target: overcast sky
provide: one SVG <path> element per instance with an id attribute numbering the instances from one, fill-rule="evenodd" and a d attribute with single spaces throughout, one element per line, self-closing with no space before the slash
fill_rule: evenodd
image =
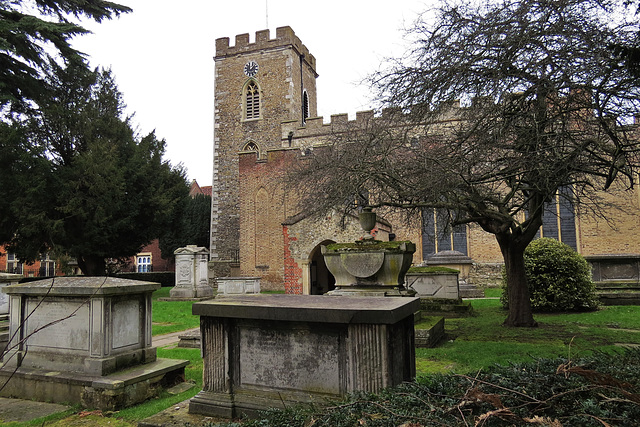
<path id="1" fill-rule="evenodd" d="M 157 137 L 167 140 L 167 157 L 173 165 L 181 163 L 187 168 L 189 180 L 196 179 L 201 186 L 212 184 L 214 72 L 215 39 L 229 36 L 231 46 L 235 43 L 235 34 L 249 33 L 251 42 L 255 41 L 255 31 L 269 28 L 274 39 L 276 27 L 290 26 L 317 60 L 318 113 L 328 122 L 331 114 L 349 113 L 350 119 L 355 119 L 355 112 L 372 108 L 367 88 L 359 84 L 363 77 L 377 69 L 385 57 L 402 55 L 407 47 L 403 37 L 404 32 L 428 6 L 430 0 L 372 0 L 307 2 L 284 0 L 247 0 L 243 1 L 185 0 L 180 2 L 165 0 L 119 0 L 134 12 L 100 24 L 84 23 L 94 34 L 77 37 L 73 46 L 90 56 L 91 66 L 111 67 L 130 113 L 135 113 L 134 121 L 143 135 L 155 129 Z"/>

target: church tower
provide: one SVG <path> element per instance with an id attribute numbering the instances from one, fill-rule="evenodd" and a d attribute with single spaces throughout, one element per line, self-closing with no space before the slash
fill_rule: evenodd
<path id="1" fill-rule="evenodd" d="M 306 119 L 317 115 L 316 80 L 317 76 L 315 59 L 289 26 L 276 29 L 276 37 L 271 40 L 269 30 L 257 31 L 254 43 L 249 43 L 249 33 L 235 36 L 235 46 L 230 46 L 228 37 L 216 39 L 215 74 L 214 141 L 210 260 L 218 263 L 216 275 L 225 275 L 225 266 L 237 261 L 239 250 L 239 202 L 238 157 L 240 152 L 255 151 L 258 158 L 265 158 L 267 150 L 284 147 L 288 142 L 281 130 L 281 122 L 298 122 L 300 126 L 304 126 Z"/>

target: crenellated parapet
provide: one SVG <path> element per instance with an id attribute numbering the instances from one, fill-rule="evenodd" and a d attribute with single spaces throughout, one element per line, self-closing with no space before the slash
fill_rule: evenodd
<path id="1" fill-rule="evenodd" d="M 352 129 L 363 129 L 367 127 L 374 118 L 374 110 L 356 112 L 356 120 L 348 120 L 348 113 L 331 115 L 330 122 L 324 124 L 324 119 L 322 116 L 307 119 L 305 125 L 301 127 L 298 120 L 285 121 L 281 123 L 282 147 L 305 147 L 321 143 L 332 135 Z"/>
<path id="2" fill-rule="evenodd" d="M 218 58 L 249 53 L 255 51 L 263 51 L 292 46 L 299 54 L 304 55 L 304 58 L 315 71 L 316 67 L 316 60 L 314 56 L 310 54 L 308 49 L 295 34 L 290 26 L 276 28 L 276 37 L 271 39 L 269 29 L 255 32 L 255 43 L 250 43 L 249 33 L 240 34 L 235 36 L 235 45 L 230 47 L 230 37 L 225 37 L 216 39 L 216 58 Z"/>

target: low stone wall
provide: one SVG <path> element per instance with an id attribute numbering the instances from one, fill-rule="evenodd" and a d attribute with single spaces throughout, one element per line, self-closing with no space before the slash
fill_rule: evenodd
<path id="1" fill-rule="evenodd" d="M 468 284 L 477 286 L 478 287 L 500 287 L 502 280 L 502 273 L 503 263 L 474 263 L 471 268 L 468 279 Z"/>

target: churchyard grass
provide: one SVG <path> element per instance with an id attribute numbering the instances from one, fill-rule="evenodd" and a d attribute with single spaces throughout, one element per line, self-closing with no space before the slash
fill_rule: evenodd
<path id="1" fill-rule="evenodd" d="M 640 344 L 640 306 L 605 306 L 593 312 L 552 314 L 540 313 L 534 315 L 540 326 L 536 328 L 508 328 L 501 325 L 506 315 L 497 299 L 472 300 L 475 316 L 471 317 L 444 320 L 447 337 L 436 349 L 416 349 L 416 367 L 418 374 L 441 373 L 453 372 L 458 373 L 468 373 L 494 365 L 530 361 L 540 358 L 550 358 L 563 357 L 567 358 L 588 356 L 595 351 L 613 352 L 620 347 L 615 344 Z"/>
<path id="2" fill-rule="evenodd" d="M 194 301 L 159 301 L 158 298 L 168 298 L 171 287 L 163 287 L 153 293 L 152 300 L 153 319 L 152 330 L 152 334 L 155 336 L 199 327 L 199 317 L 192 315 L 191 307 Z"/>
<path id="3" fill-rule="evenodd" d="M 435 349 L 416 349 L 416 367 L 418 376 L 443 373 L 472 374 L 492 366 L 535 361 L 541 358 L 578 358 L 590 355 L 595 351 L 613 352 L 621 350 L 613 344 L 640 344 L 640 306 L 620 306 L 604 307 L 594 312 L 551 314 L 536 314 L 535 318 L 539 323 L 539 328 L 509 328 L 501 326 L 506 314 L 497 298 L 472 300 L 475 316 L 445 320 L 446 339 Z M 59 426 L 76 425 L 103 425 L 134 426 L 138 421 L 194 396 L 202 387 L 202 362 L 199 349 L 168 348 L 158 348 L 158 357 L 189 360 L 190 364 L 186 369 L 186 380 L 196 383 L 192 389 L 177 395 L 171 395 L 164 391 L 158 398 L 102 417 L 97 416 L 81 417 L 77 415 L 52 416 L 45 425 Z M 153 294 L 153 334 L 157 335 L 197 327 L 200 317 L 191 315 L 191 302 L 172 302 L 158 301 L 158 297 L 168 297 L 170 288 L 162 288 Z M 499 297 L 500 289 L 492 289 L 485 293 L 488 297 Z M 37 424 L 17 423 L 10 425 L 25 426 Z M 34 420 L 40 426 L 44 419 Z"/>

